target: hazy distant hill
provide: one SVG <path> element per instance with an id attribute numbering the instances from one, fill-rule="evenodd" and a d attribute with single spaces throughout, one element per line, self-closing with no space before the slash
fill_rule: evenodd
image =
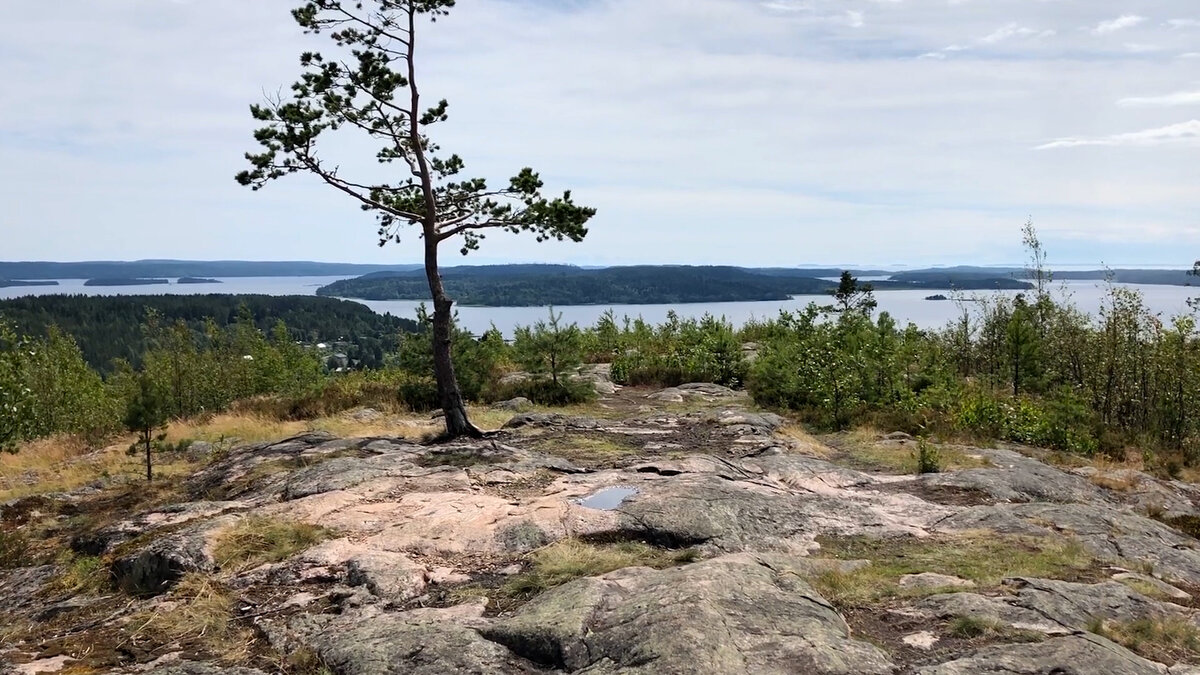
<path id="1" fill-rule="evenodd" d="M 300 261 L 282 262 L 142 260 L 130 262 L 103 261 L 85 262 L 0 262 L 0 279 L 69 279 L 124 278 L 235 277 L 281 277 L 359 275 L 376 271 L 415 268 L 419 266 L 328 263 Z"/>
<path id="2" fill-rule="evenodd" d="M 1052 280 L 1091 280 L 1102 281 L 1109 278 L 1118 283 L 1191 286 L 1200 282 L 1200 278 L 1191 275 L 1190 270 L 1132 269 L 1051 271 Z M 1016 280 L 1026 280 L 1030 277 L 1027 270 L 1020 268 L 999 268 L 959 266 L 917 270 L 896 273 L 891 276 L 893 281 L 931 283 L 963 283 L 979 279 L 1000 277 Z"/>

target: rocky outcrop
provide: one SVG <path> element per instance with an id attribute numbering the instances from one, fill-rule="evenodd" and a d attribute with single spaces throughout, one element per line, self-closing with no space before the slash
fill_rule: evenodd
<path id="1" fill-rule="evenodd" d="M 871 644 L 853 639 L 845 622 L 830 605 L 798 576 L 787 556 L 734 555 L 663 571 L 632 567 L 597 578 L 579 580 L 544 594 L 512 616 L 481 628 L 481 634 L 532 661 L 569 672 L 670 674 L 699 673 L 892 673 L 893 665 L 886 653 Z"/>
<path id="2" fill-rule="evenodd" d="M 459 623 L 464 617 L 456 613 L 436 610 L 385 615 L 303 616 L 293 621 L 288 628 L 334 672 L 346 675 L 442 675 L 448 673 L 470 673 L 478 675 L 515 675 L 547 672 L 544 668 L 518 656 L 503 646 L 481 636 L 475 629 Z"/>
<path id="3" fill-rule="evenodd" d="M 517 411 L 506 429 L 479 440 L 427 446 L 396 438 L 339 439 L 319 433 L 214 452 L 207 466 L 186 481 L 181 503 L 92 521 L 74 517 L 101 489 L 15 500 L 0 507 L 3 531 L 70 532 L 76 555 L 101 556 L 115 583 L 98 594 L 72 596 L 61 590 L 73 570 L 68 564 L 0 571 L 0 626 L 54 625 L 53 635 L 30 632 L 11 653 L 23 663 L 174 675 L 257 675 L 278 670 L 278 660 L 294 656 L 343 675 L 410 673 L 645 675 L 652 673 L 802 673 L 1187 674 L 1186 666 L 1157 664 L 1095 634 L 1098 623 L 1171 622 L 1173 626 L 1199 625 L 1192 594 L 1200 584 L 1200 544 L 1181 520 L 1173 528 L 1151 517 L 1190 516 L 1200 493 L 1194 486 L 1121 469 L 1061 469 L 1039 461 L 1033 449 L 941 447 L 975 468 L 922 476 L 869 473 L 837 437 L 826 443 L 798 432 L 779 416 L 749 408 L 744 393 L 695 383 L 652 394 L 627 388 L 605 398 L 592 417 Z M 166 593 L 189 572 L 222 592 L 222 621 L 256 640 L 240 669 L 206 663 L 224 654 L 202 642 L 129 635 L 149 615 L 191 609 L 183 592 Z M 212 549 L 222 533 L 245 517 L 328 528 L 321 543 L 236 574 L 214 561 Z M 970 556 L 990 537 L 1052 556 L 1040 543 L 1073 540 L 1090 554 L 1032 569 L 1002 581 L 955 560 L 958 536 Z M 871 453 L 911 453 L 916 441 L 906 434 L 890 434 L 873 443 Z M 121 644 L 104 658 L 70 645 Z M 377 410 L 354 415 L 378 423 Z"/>
<path id="4" fill-rule="evenodd" d="M 1200 586 L 1200 542 L 1156 521 L 1116 507 L 1103 504 L 1032 504 L 1005 504 L 971 507 L 940 522 L 936 526 L 943 531 L 983 530 L 1001 533 L 1040 536 L 1054 536 L 1071 535 L 1094 555 L 1116 564 L 1147 563 L 1153 565 L 1156 576 Z"/>
<path id="5" fill-rule="evenodd" d="M 992 467 L 923 475 L 918 481 L 928 485 L 974 490 L 988 495 L 996 502 L 1106 503 L 1107 498 L 1098 487 L 1086 479 L 1060 470 L 1010 450 L 976 450 Z"/>
<path id="6" fill-rule="evenodd" d="M 1166 668 L 1149 661 L 1106 639 L 1092 634 L 1083 633 L 1030 644 L 1000 645 L 983 649 L 971 656 L 918 670 L 918 675 L 1089 675 L 1102 673 L 1106 675 L 1166 675 Z"/>
<path id="7" fill-rule="evenodd" d="M 212 555 L 212 546 L 217 532 L 234 524 L 238 518 L 232 516 L 225 516 L 187 527 L 178 532 L 162 537 L 135 551 L 117 558 L 111 565 L 111 573 L 116 586 L 128 594 L 139 596 L 150 596 L 163 593 L 186 574 L 192 572 L 214 572 L 217 566 Z"/>
<path id="8" fill-rule="evenodd" d="M 1192 614 L 1189 608 L 1152 599 L 1123 584 L 1116 582 L 1086 584 L 1044 579 L 1013 578 L 1005 581 L 1005 595 L 986 596 L 969 593 L 960 593 L 930 596 L 921 601 L 916 607 L 929 611 L 933 617 L 944 619 L 963 617 L 994 620 L 1015 629 L 1052 634 L 1068 634 L 1085 630 L 1096 620 L 1112 620 L 1127 622 L 1171 616 L 1185 618 Z"/>

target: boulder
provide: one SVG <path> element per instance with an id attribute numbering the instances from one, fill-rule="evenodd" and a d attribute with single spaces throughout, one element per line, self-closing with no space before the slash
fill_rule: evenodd
<path id="1" fill-rule="evenodd" d="M 853 674 L 892 673 L 894 667 L 886 653 L 871 644 L 853 639 L 845 622 L 829 604 L 799 577 L 790 556 L 746 555 L 726 556 L 673 569 L 628 568 L 596 578 L 581 579 L 544 593 L 513 615 L 480 628 L 481 634 L 529 660 L 565 671 L 598 674 L 773 673 Z"/>
<path id="2" fill-rule="evenodd" d="M 954 576 L 929 572 L 924 573 L 903 575 L 898 582 L 898 586 L 903 589 L 919 589 L 923 590 L 947 588 L 967 588 L 975 586 L 974 582 Z"/>
<path id="3" fill-rule="evenodd" d="M 989 467 L 923 475 L 917 480 L 925 485 L 957 488 L 985 493 L 998 502 L 1103 503 L 1107 501 L 1103 492 L 1087 479 L 1058 469 L 1010 450 L 976 450 L 993 465 Z"/>
<path id="4" fill-rule="evenodd" d="M 300 616 L 289 625 L 290 632 L 301 636 L 298 640 L 313 650 L 330 670 L 341 675 L 438 675 L 450 673 L 469 673 L 473 675 L 512 675 L 545 673 L 543 668 L 514 654 L 501 645 L 486 639 L 473 629 L 444 616 L 446 609 L 360 617 Z"/>
<path id="5" fill-rule="evenodd" d="M 1015 628 L 1054 634 L 1063 634 L 1085 630 L 1097 619 L 1113 620 L 1125 623 L 1140 619 L 1170 616 L 1184 617 L 1191 613 L 1188 608 L 1152 599 L 1123 584 L 1111 581 L 1097 584 L 1087 584 L 1045 579 L 1013 578 L 1004 581 L 1009 593 L 996 597 L 957 594 L 934 596 L 925 599 L 917 606 L 931 610 L 939 619 L 955 616 L 992 618 Z"/>
<path id="6" fill-rule="evenodd" d="M 1106 675 L 1165 675 L 1165 667 L 1147 660 L 1112 642 L 1096 635 L 1082 633 L 1034 643 L 999 645 L 985 648 L 968 657 L 958 659 L 939 665 L 922 668 L 917 671 L 918 675 L 1090 675 L 1102 673 Z"/>
<path id="7" fill-rule="evenodd" d="M 60 572 L 59 568 L 53 564 L 33 567 L 27 567 L 10 570 L 0 570 L 0 615 L 25 609 L 38 604 L 41 600 L 38 595 L 40 590 Z"/>
<path id="8" fill-rule="evenodd" d="M 493 409 L 514 411 L 523 411 L 531 409 L 533 406 L 532 401 L 524 397 L 517 397 L 515 398 L 491 404 Z"/>
<path id="9" fill-rule="evenodd" d="M 211 550 L 214 538 L 218 531 L 234 524 L 238 518 L 231 516 L 223 516 L 216 519 L 185 527 L 182 531 L 165 536 L 150 543 L 136 551 L 118 558 L 110 566 L 113 579 L 119 588 L 127 593 L 143 597 L 157 595 L 166 591 L 188 572 L 213 572 L 217 568 Z"/>

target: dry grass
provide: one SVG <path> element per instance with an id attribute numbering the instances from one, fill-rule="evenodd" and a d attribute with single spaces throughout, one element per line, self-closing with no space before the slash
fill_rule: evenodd
<path id="1" fill-rule="evenodd" d="M 853 430 L 845 438 L 844 449 L 853 464 L 898 474 L 910 474 L 917 473 L 919 468 L 918 453 L 919 441 L 915 440 L 901 444 L 881 441 L 882 437 L 875 429 L 866 428 Z M 941 471 L 949 471 L 987 467 L 991 464 L 984 458 L 971 454 L 962 446 L 930 443 L 928 447 L 936 452 L 938 465 Z"/>
<path id="2" fill-rule="evenodd" d="M 1006 642 L 1034 642 L 1044 640 L 1046 636 L 1041 633 L 1013 628 L 993 618 L 966 616 L 962 616 L 951 621 L 948 628 L 951 635 L 955 637 L 968 640 L 982 638 L 1002 639 Z"/>
<path id="3" fill-rule="evenodd" d="M 336 533 L 326 528 L 306 523 L 259 516 L 251 516 L 243 519 L 219 536 L 213 551 L 214 558 L 224 572 L 235 572 L 253 568 L 266 563 L 279 562 L 322 541 L 331 538 Z"/>
<path id="4" fill-rule="evenodd" d="M 511 596 L 530 597 L 578 578 L 596 576 L 627 567 L 641 566 L 662 569 L 696 560 L 696 553 L 690 549 L 671 551 L 656 548 L 641 542 L 623 542 L 601 545 L 590 544 L 576 539 L 566 539 L 528 554 L 531 564 L 527 570 L 511 579 L 504 587 L 504 592 Z"/>
<path id="5" fill-rule="evenodd" d="M 1172 666 L 1178 663 L 1200 664 L 1200 631 L 1195 624 L 1182 617 L 1142 618 L 1131 622 L 1096 620 L 1087 627 L 1090 631 L 1120 644 L 1146 658 Z"/>
<path id="6" fill-rule="evenodd" d="M 793 452 L 819 459 L 828 459 L 833 456 L 834 450 L 820 441 L 800 426 L 795 424 L 790 424 L 779 429 L 777 433 L 793 442 Z"/>
<path id="7" fill-rule="evenodd" d="M 171 422 L 167 430 L 167 441 L 174 443 L 186 440 L 205 441 L 215 443 L 235 439 L 240 442 L 250 443 L 271 441 L 296 435 L 305 431 L 308 425 L 301 421 L 281 421 L 250 413 L 225 413 L 196 419 Z"/>
<path id="8" fill-rule="evenodd" d="M 814 579 L 814 584 L 824 597 L 840 606 L 864 606 L 891 597 L 928 594 L 929 590 L 901 590 L 897 583 L 903 575 L 931 572 L 955 576 L 975 582 L 978 588 L 994 587 L 1004 578 L 1015 576 L 1058 579 L 1077 578 L 1094 568 L 1095 560 L 1076 540 L 1068 538 L 1037 538 L 1002 536 L 990 532 L 963 536 L 920 539 L 908 537 L 874 538 L 858 537 L 821 540 L 823 555 L 842 560 L 870 560 L 872 564 L 851 572 L 827 572 Z"/>
<path id="9" fill-rule="evenodd" d="M 32 495 L 73 490 L 100 479 L 106 479 L 118 482 L 136 482 L 145 480 L 144 459 L 139 456 L 131 456 L 126 452 L 135 437 L 123 437 L 100 449 L 91 448 L 78 438 L 67 436 L 57 436 L 27 443 L 15 454 L 0 453 L 0 501 Z M 191 473 L 197 467 L 181 456 L 155 456 L 154 475 L 166 480 Z"/>
<path id="10" fill-rule="evenodd" d="M 242 662 L 249 656 L 254 637 L 252 630 L 236 623 L 236 597 L 214 578 L 200 574 L 188 574 L 174 587 L 166 601 L 153 610 L 136 615 L 130 622 L 129 640 L 134 643 L 150 643 L 157 646 L 199 651 L 227 662 Z"/>

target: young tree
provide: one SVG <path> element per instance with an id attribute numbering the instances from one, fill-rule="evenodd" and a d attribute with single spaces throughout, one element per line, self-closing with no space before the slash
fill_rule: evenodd
<path id="1" fill-rule="evenodd" d="M 138 434 L 138 443 L 144 446 L 147 482 L 152 482 L 152 443 L 157 429 L 164 427 L 167 421 L 166 405 L 161 391 L 149 377 L 143 374 L 138 381 L 138 387 L 128 402 L 125 419 L 125 425 L 127 429 Z"/>
<path id="2" fill-rule="evenodd" d="M 380 246 L 400 238 L 412 226 L 423 241 L 425 271 L 434 307 L 432 335 L 435 373 L 448 437 L 479 436 L 479 431 L 469 422 L 451 358 L 452 304 L 439 275 L 439 244 L 459 237 L 463 255 L 477 248 L 488 231 L 531 232 L 539 242 L 551 239 L 581 241 L 587 233 L 585 225 L 596 210 L 574 204 L 569 191 L 551 200 L 542 194 L 543 183 L 533 170 L 525 167 L 501 187 L 490 187 L 483 178 L 459 178 L 465 164 L 457 154 L 443 155 L 427 134 L 428 128 L 447 119 L 448 102 L 424 105 L 418 85 L 416 62 L 419 20 L 447 15 L 455 0 L 313 0 L 292 11 L 295 21 L 308 33 L 328 35 L 337 46 L 337 57 L 306 51 L 299 59 L 305 71 L 286 99 L 282 95 L 250 108 L 254 118 L 266 124 L 254 134 L 263 152 L 246 154 L 252 168 L 237 175 L 238 182 L 257 190 L 272 180 L 300 172 L 312 174 L 377 217 Z M 380 147 L 374 158 L 386 167 L 398 164 L 400 169 L 390 181 L 352 178 L 316 150 L 319 142 L 340 131 L 364 135 Z"/>
<path id="3" fill-rule="evenodd" d="M 548 321 L 539 320 L 532 328 L 527 326 L 519 327 L 514 334 L 514 348 L 518 361 L 532 373 L 543 376 L 548 375 L 556 386 L 563 385 L 570 372 L 582 364 L 583 348 L 583 334 L 575 323 L 563 327 L 561 322 L 562 312 L 556 313 L 550 308 Z"/>
<path id="4" fill-rule="evenodd" d="M 841 314 L 858 313 L 869 316 L 877 306 L 873 293 L 873 286 L 868 283 L 861 283 L 848 271 L 843 271 L 841 275 L 838 288 L 833 293 L 836 303 L 830 310 Z"/>

